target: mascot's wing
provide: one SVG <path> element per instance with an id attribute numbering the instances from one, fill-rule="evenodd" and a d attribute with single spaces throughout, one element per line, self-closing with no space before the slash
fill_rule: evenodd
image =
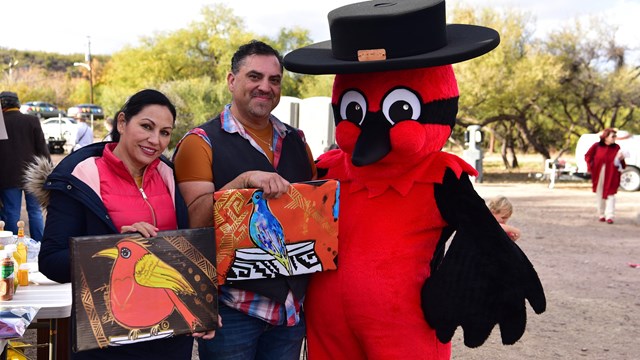
<path id="1" fill-rule="evenodd" d="M 431 264 L 432 272 L 422 288 L 422 303 L 425 319 L 436 331 L 439 340 L 445 343 L 449 342 L 458 326 L 463 328 L 465 346 L 476 347 L 482 345 L 495 325 L 499 324 L 503 344 L 513 344 L 523 335 L 526 324 L 525 298 L 536 313 L 542 313 L 546 306 L 545 295 L 540 281 L 532 265 L 520 248 L 507 236 L 488 209 L 483 199 L 477 194 L 465 172 L 459 180 L 451 170 L 447 170 L 442 184 L 437 184 L 434 191 L 437 205 L 443 217 L 449 225 L 444 232 Z M 456 232 L 445 255 L 444 244 L 452 231 Z"/>

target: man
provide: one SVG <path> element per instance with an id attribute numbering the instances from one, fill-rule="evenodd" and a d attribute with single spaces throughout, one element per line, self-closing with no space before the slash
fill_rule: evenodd
<path id="1" fill-rule="evenodd" d="M 191 227 L 213 226 L 213 191 L 236 188 L 262 188 L 266 198 L 276 198 L 285 193 L 291 183 L 315 179 L 315 167 L 311 153 L 302 133 L 278 120 L 271 112 L 279 104 L 283 71 L 282 59 L 278 52 L 264 42 L 252 41 L 238 48 L 231 61 L 231 71 L 227 77 L 228 88 L 232 95 L 232 100 L 217 117 L 190 131 L 178 145 L 175 158 L 176 173 L 178 184 L 188 206 Z M 199 340 L 199 354 L 201 359 L 299 359 L 302 340 L 305 334 L 305 325 L 302 305 L 308 281 L 308 275 L 261 280 L 248 280 L 220 287 L 220 299 L 219 312 L 222 318 L 223 326 L 210 341 Z"/>
<path id="2" fill-rule="evenodd" d="M 50 158 L 49 152 L 39 120 L 36 116 L 23 114 L 19 111 L 20 103 L 16 93 L 3 90 L 0 94 L 0 101 L 5 122 L 8 140 L 0 140 L 0 187 L 0 200 L 2 204 L 0 211 L 0 218 L 5 221 L 5 228 L 15 234 L 18 230 L 17 223 L 21 215 L 23 191 L 23 172 L 26 166 L 33 161 L 35 156 L 43 156 Z M 24 192 L 29 222 L 29 236 L 37 241 L 41 241 L 44 227 L 42 211 L 37 199 L 32 194 Z"/>
<path id="3" fill-rule="evenodd" d="M 73 149 L 75 151 L 82 147 L 93 143 L 93 131 L 91 127 L 87 124 L 86 119 L 82 114 L 78 114 L 76 117 L 78 124 L 76 135 L 75 143 Z"/>

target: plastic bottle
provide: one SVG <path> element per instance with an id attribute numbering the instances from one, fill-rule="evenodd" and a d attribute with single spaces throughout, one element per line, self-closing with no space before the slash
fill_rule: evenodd
<path id="1" fill-rule="evenodd" d="M 17 234 L 18 239 L 24 238 L 24 228 L 25 224 L 24 221 L 21 220 L 17 222 L 18 231 Z"/>
<path id="2" fill-rule="evenodd" d="M 27 246 L 24 241 L 19 241 L 17 244 L 17 249 L 14 255 L 14 257 L 17 261 L 18 267 L 23 264 L 27 262 Z"/>
<path id="3" fill-rule="evenodd" d="M 25 227 L 24 221 L 21 220 L 17 222 L 18 230 L 16 248 L 14 255 L 18 267 L 15 269 L 18 269 L 22 264 L 27 262 L 27 246 L 25 241 L 24 230 L 24 225 Z"/>
<path id="4" fill-rule="evenodd" d="M 0 232 L 4 233 L 4 229 L 5 223 L 4 221 L 0 220 Z M 8 237 L 8 235 L 12 235 L 12 233 L 8 231 L 7 230 L 7 234 L 3 234 L 2 236 L 4 237 Z M 0 243 L 0 250 L 4 249 L 4 242 L 2 243 Z"/>
<path id="5" fill-rule="evenodd" d="M 13 299 L 14 291 L 15 291 L 14 284 L 14 262 L 6 251 L 0 251 L 0 256 L 1 260 L 0 265 L 0 301 L 8 301 Z"/>
<path id="6" fill-rule="evenodd" d="M 17 245 L 15 244 L 9 244 L 5 246 L 4 250 L 6 254 L 6 257 L 10 259 L 12 261 L 13 265 L 13 273 L 12 278 L 15 280 L 13 281 L 14 287 L 14 293 L 17 288 L 19 284 L 17 280 L 17 277 L 18 265 L 14 255 L 17 250 Z"/>

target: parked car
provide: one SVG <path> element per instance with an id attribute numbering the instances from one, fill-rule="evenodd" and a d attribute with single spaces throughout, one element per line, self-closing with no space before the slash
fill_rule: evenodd
<path id="1" fill-rule="evenodd" d="M 41 126 L 46 140 L 60 140 L 64 139 L 67 143 L 71 144 L 75 143 L 75 139 L 78 125 L 76 119 L 68 117 L 59 117 L 57 118 L 50 118 L 45 120 L 41 122 Z"/>
<path id="2" fill-rule="evenodd" d="M 102 107 L 94 104 L 81 104 L 68 108 L 67 112 L 67 116 L 72 117 L 76 117 L 79 115 L 89 118 L 90 118 L 92 114 L 94 119 L 104 119 L 104 113 Z"/>
<path id="3" fill-rule="evenodd" d="M 21 113 L 35 115 L 42 119 L 52 118 L 51 117 L 65 116 L 65 111 L 61 110 L 56 106 L 50 103 L 41 101 L 31 101 L 25 103 L 21 105 L 20 109 Z"/>
<path id="4" fill-rule="evenodd" d="M 640 190 L 640 135 L 634 135 L 620 129 L 617 134 L 618 138 L 616 142 L 620 147 L 625 156 L 626 167 L 621 174 L 620 188 L 625 191 L 635 191 Z M 587 165 L 584 157 L 589 148 L 595 143 L 600 141 L 599 134 L 583 134 L 579 139 L 576 147 L 575 158 L 577 165 L 577 173 L 582 174 L 587 174 Z"/>

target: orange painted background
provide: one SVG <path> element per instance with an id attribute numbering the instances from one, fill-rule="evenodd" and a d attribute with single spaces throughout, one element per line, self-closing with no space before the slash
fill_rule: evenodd
<path id="1" fill-rule="evenodd" d="M 338 244 L 338 229 L 337 204 L 339 197 L 339 182 L 332 180 L 292 184 L 288 193 L 277 199 L 269 199 L 268 204 L 271 211 L 280 222 L 284 230 L 285 243 L 290 244 L 307 241 L 315 241 L 314 250 L 322 264 L 322 271 L 335 270 L 337 266 Z M 216 237 L 216 251 L 218 278 L 218 284 L 223 284 L 230 266 L 233 262 L 236 249 L 256 248 L 249 235 L 249 222 L 253 209 L 253 205 L 250 200 L 256 189 L 232 189 L 214 193 L 214 217 Z"/>

